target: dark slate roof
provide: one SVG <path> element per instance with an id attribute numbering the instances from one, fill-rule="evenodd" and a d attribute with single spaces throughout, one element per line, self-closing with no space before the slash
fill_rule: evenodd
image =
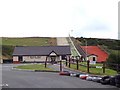
<path id="1" fill-rule="evenodd" d="M 21 47 L 15 47 L 13 54 L 13 56 L 23 55 L 27 55 L 25 56 L 30 55 L 48 55 L 53 51 L 58 55 L 71 55 L 70 46 L 23 46 Z"/>

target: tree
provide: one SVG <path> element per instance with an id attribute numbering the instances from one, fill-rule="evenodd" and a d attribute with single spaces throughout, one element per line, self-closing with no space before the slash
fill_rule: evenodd
<path id="1" fill-rule="evenodd" d="M 107 62 L 108 64 L 107 65 L 112 69 L 117 70 L 119 67 L 119 71 L 120 71 L 120 50 L 112 50 L 112 51 L 108 58 Z M 119 66 L 116 65 L 118 65 L 119 63 Z"/>

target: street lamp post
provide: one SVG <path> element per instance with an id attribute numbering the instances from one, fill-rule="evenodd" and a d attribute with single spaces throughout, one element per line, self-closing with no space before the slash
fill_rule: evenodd
<path id="1" fill-rule="evenodd" d="M 85 53 L 86 51 L 85 59 L 87 62 L 87 40 L 85 39 L 84 38 L 85 42 Z"/>

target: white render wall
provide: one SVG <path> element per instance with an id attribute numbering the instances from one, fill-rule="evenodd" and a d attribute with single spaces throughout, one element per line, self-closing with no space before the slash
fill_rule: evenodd
<path id="1" fill-rule="evenodd" d="M 18 56 L 13 56 L 13 61 L 19 61 L 18 58 Z"/>
<path id="2" fill-rule="evenodd" d="M 23 61 L 30 62 L 36 62 L 34 61 L 38 62 L 41 61 L 45 61 L 47 56 L 23 56 Z M 18 56 L 13 56 L 13 61 L 19 61 L 18 58 Z M 57 56 L 56 59 L 56 61 L 59 61 L 61 58 L 61 56 Z M 49 57 L 48 56 L 47 61 L 51 61 L 51 58 Z"/>
<path id="3" fill-rule="evenodd" d="M 97 61 L 97 56 L 93 55 L 92 55 L 88 57 L 88 60 L 93 61 L 93 57 L 95 57 L 95 61 Z"/>
<path id="4" fill-rule="evenodd" d="M 30 60 L 30 62 L 33 61 L 33 62 L 36 61 L 45 61 L 46 60 L 46 56 L 23 56 L 23 61 L 29 62 Z"/>
<path id="5" fill-rule="evenodd" d="M 46 61 L 46 58 L 47 56 L 23 56 L 23 61 L 29 62 L 33 61 L 31 62 L 40 61 Z M 56 61 L 60 60 L 60 57 L 56 57 Z M 47 59 L 47 61 L 50 61 L 51 59 L 49 56 Z"/>
<path id="6" fill-rule="evenodd" d="M 0 64 L 4 63 L 3 62 L 3 59 L 0 59 Z"/>

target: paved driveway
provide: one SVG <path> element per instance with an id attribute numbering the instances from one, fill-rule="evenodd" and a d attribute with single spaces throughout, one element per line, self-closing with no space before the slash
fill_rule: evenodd
<path id="1" fill-rule="evenodd" d="M 78 78 L 74 77 L 65 76 L 61 76 L 57 73 L 45 72 L 36 72 L 24 71 L 12 70 L 12 67 L 16 65 L 10 64 L 3 64 L 2 73 L 2 83 L 7 86 L 3 86 L 6 88 L 115 88 L 117 87 L 106 85 L 101 85 L 101 84 L 89 81 L 82 80 Z"/>

